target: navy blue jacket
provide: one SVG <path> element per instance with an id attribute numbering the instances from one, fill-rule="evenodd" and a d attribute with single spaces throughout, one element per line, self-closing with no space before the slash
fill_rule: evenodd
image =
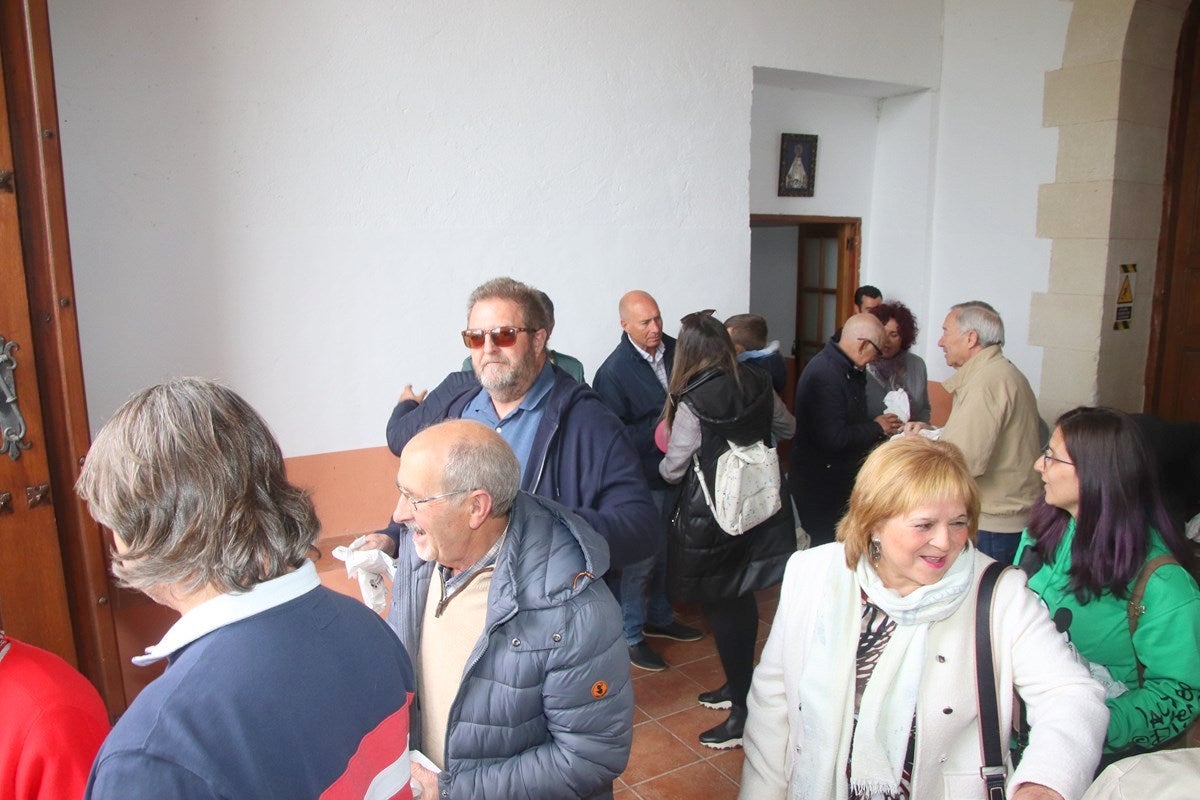
<path id="1" fill-rule="evenodd" d="M 167 670 L 140 693 L 103 744 L 92 771 L 86 796 L 91 800 L 135 800 L 241 798 L 268 800 L 315 800 L 345 773 L 352 758 L 376 762 L 359 749 L 364 739 L 390 741 L 391 754 L 383 764 L 403 755 L 408 731 L 407 695 L 416 688 L 412 668 L 403 646 L 386 623 L 359 602 L 321 586 L 261 613 L 222 626 L 174 652 Z"/>
<path id="2" fill-rule="evenodd" d="M 649 362 L 642 357 L 624 332 L 620 342 L 595 373 L 593 384 L 601 399 L 622 421 L 641 460 L 643 472 L 652 489 L 665 490 L 669 485 L 659 476 L 658 467 L 664 455 L 654 443 L 654 431 L 661 417 L 666 399 L 666 391 L 659 382 Z M 664 334 L 662 338 L 664 346 L 664 363 L 669 380 L 672 371 L 675 348 L 675 339 Z"/>
<path id="3" fill-rule="evenodd" d="M 613 570 L 653 556 L 661 539 L 658 511 L 653 503 L 637 457 L 621 423 L 590 387 L 576 382 L 569 374 L 554 366 L 554 382 L 521 482 L 521 490 L 554 500 L 582 517 L 608 542 Z M 419 404 L 410 400 L 397 404 L 386 427 L 389 448 L 398 456 L 412 436 L 428 426 L 449 418 L 458 418 L 482 387 L 473 373 L 453 372 Z M 385 532 L 396 539 L 398 525 Z"/>

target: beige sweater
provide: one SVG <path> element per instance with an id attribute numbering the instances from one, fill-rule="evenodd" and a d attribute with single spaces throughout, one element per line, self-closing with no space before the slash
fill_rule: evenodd
<path id="1" fill-rule="evenodd" d="M 493 570 L 489 568 L 477 575 L 443 609 L 441 616 L 435 616 L 441 593 L 441 581 L 436 573 L 431 577 L 422 626 L 418 672 L 418 692 L 421 704 L 422 746 L 424 754 L 440 768 L 445 769 L 445 746 L 449 713 L 459 690 L 466 663 L 483 632 Z"/>
<path id="2" fill-rule="evenodd" d="M 1018 533 L 1026 527 L 1031 506 L 1042 490 L 1042 483 L 1033 465 L 1041 450 L 1039 443 L 1039 416 L 1035 397 L 1026 379 L 1003 354 L 999 345 L 992 345 L 975 354 L 944 383 L 945 389 L 954 395 L 951 414 L 939 438 L 953 443 L 963 451 L 968 467 L 978 483 L 981 494 L 980 530 L 1002 533 Z"/>

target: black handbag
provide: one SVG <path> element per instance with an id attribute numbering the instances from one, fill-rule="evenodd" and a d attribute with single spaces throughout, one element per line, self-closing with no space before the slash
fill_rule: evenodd
<path id="1" fill-rule="evenodd" d="M 980 771 L 988 800 L 1007 800 L 1005 785 L 1007 774 L 1004 757 L 1004 749 L 1007 744 L 1001 734 L 995 681 L 991 631 L 991 612 L 995 586 L 1001 574 L 1010 567 L 998 562 L 992 562 L 985 568 L 979 586 L 977 598 L 975 627 L 977 696 L 981 744 L 982 764 Z"/>

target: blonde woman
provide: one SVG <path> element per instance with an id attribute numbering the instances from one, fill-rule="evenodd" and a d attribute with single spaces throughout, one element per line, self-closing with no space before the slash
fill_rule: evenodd
<path id="1" fill-rule="evenodd" d="M 881 446 L 869 456 L 858 476 L 836 542 L 793 555 L 786 570 L 778 611 L 753 681 L 744 738 L 746 754 L 740 797 L 750 800 L 777 798 L 834 798 L 838 799 L 985 798 L 975 675 L 975 616 L 979 579 L 991 559 L 974 548 L 980 497 L 960 452 L 951 444 L 907 437 Z M 1108 716 L 1101 689 L 1075 659 L 1019 571 L 1008 570 L 995 587 L 991 633 L 1001 732 L 1011 729 L 1013 689 L 1025 700 L 1034 729 L 1019 768 L 1006 763 L 1008 796 L 1014 800 L 1078 798 L 1087 787 L 1097 764 Z"/>

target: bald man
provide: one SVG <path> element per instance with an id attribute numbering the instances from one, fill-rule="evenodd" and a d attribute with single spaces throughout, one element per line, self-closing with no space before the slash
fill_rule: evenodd
<path id="1" fill-rule="evenodd" d="M 843 514 L 859 467 L 867 454 L 875 445 L 902 429 L 901 419 L 892 414 L 884 414 L 872 419 L 868 416 L 865 392 L 865 367 L 882 353 L 884 327 L 871 313 L 862 313 L 849 317 L 842 329 L 840 339 L 831 339 L 822 350 L 805 365 L 798 382 L 795 399 L 796 427 L 791 453 L 790 483 L 804 529 L 812 538 L 813 546 L 833 541 L 837 522 Z"/>
<path id="2" fill-rule="evenodd" d="M 626 640 L 632 665 L 650 671 L 663 671 L 667 665 L 645 641 L 646 636 L 693 642 L 703 637 L 700 631 L 677 622 L 666 594 L 665 549 L 669 498 L 673 496 L 670 487 L 660 476 L 658 468 L 664 454 L 654 444 L 654 431 L 663 411 L 674 356 L 675 340 L 664 334 L 660 309 L 654 298 L 645 291 L 633 290 L 622 296 L 619 303 L 620 325 L 623 331 L 620 341 L 595 374 L 594 387 L 604 404 L 620 418 L 640 458 L 642 470 L 660 514 L 659 526 L 653 531 L 655 555 L 638 563 L 626 565 L 620 574 L 609 577 L 609 584 L 622 607 Z"/>
<path id="3" fill-rule="evenodd" d="M 442 770 L 436 775 L 414 763 L 411 771 L 425 798 L 532 797 L 612 797 L 612 781 L 625 770 L 632 740 L 633 690 L 620 627 L 620 611 L 601 577 L 608 568 L 608 547 L 583 518 L 548 500 L 517 490 L 522 476 L 516 455 L 502 437 L 486 425 L 463 419 L 441 422 L 414 435 L 403 448 L 396 480 L 399 496 L 393 519 L 402 525 L 390 622 L 413 654 L 418 686 L 410 740 Z"/>

